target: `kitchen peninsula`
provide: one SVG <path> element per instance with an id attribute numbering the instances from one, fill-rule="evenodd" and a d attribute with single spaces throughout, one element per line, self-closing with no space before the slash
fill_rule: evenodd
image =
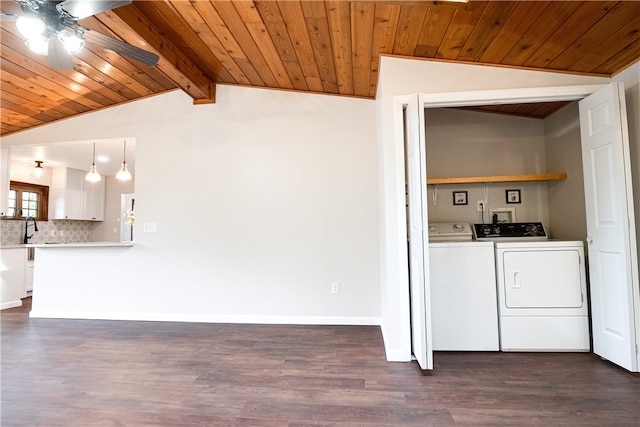
<path id="1" fill-rule="evenodd" d="M 33 283 L 33 299 L 30 317 L 41 318 L 85 318 L 77 307 L 86 307 L 85 302 L 88 298 L 100 307 L 101 302 L 108 304 L 109 299 L 103 295 L 104 290 L 92 288 L 92 276 L 99 275 L 114 275 L 114 280 L 118 280 L 119 276 L 126 274 L 126 264 L 125 260 L 134 242 L 77 242 L 73 243 L 35 244 L 27 245 L 35 248 L 35 263 Z M 105 258 L 122 258 L 123 271 L 104 271 L 98 267 Z"/>

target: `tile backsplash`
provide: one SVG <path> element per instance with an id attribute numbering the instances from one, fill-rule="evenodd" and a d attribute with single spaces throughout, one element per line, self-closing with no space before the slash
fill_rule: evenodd
<path id="1" fill-rule="evenodd" d="M 29 234 L 33 236 L 28 243 L 67 243 L 88 242 L 92 241 L 93 229 L 96 223 L 91 221 L 69 220 L 51 220 L 47 221 L 37 221 L 38 231 L 34 232 L 32 225 L 29 229 Z M 15 244 L 23 243 L 25 222 L 24 220 L 0 220 L 0 244 L 4 245 Z"/>

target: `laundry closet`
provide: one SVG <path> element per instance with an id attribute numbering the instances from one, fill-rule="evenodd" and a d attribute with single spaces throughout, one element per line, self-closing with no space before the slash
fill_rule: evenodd
<path id="1" fill-rule="evenodd" d="M 491 223 L 493 213 L 499 212 L 501 222 L 506 214 L 509 222 L 541 221 L 552 239 L 583 240 L 586 234 L 586 227 L 579 119 L 577 102 L 573 102 L 545 118 L 524 117 L 451 108 L 425 108 L 425 133 L 427 182 L 440 178 L 469 177 L 497 177 L 558 174 L 560 179 L 522 181 L 502 182 L 441 183 L 428 185 L 427 197 L 429 222 Z M 508 190 L 515 190 L 519 196 L 515 203 L 507 198 Z M 465 203 L 456 204 L 453 196 L 462 193 L 466 195 Z M 484 202 L 481 209 L 478 202 Z"/>
<path id="2" fill-rule="evenodd" d="M 448 108 L 425 109 L 427 191 L 433 346 L 434 351 L 589 351 L 590 347 L 586 277 L 583 238 L 586 234 L 578 109 L 576 102 L 547 117 L 526 117 Z M 570 222 L 579 226 L 559 233 L 565 241 L 551 236 L 553 208 L 567 212 L 573 209 Z M 572 200 L 560 199 L 566 206 L 554 206 L 549 201 L 549 188 L 571 187 Z M 456 177 L 479 177 L 471 182 L 448 183 Z M 548 153 L 556 153 L 557 159 L 548 161 Z M 548 145 L 561 145 L 560 149 L 548 148 Z M 552 170 L 547 167 L 549 163 L 556 164 Z"/>
<path id="3" fill-rule="evenodd" d="M 637 367 L 635 312 L 634 303 L 637 299 L 637 255 L 632 197 L 630 161 L 623 86 L 611 84 L 574 97 L 575 102 L 543 120 L 511 117 L 441 108 L 465 105 L 461 102 L 448 104 L 437 94 L 424 94 L 406 101 L 404 114 L 406 166 L 409 280 L 411 311 L 412 352 L 423 369 L 432 369 L 437 331 L 437 289 L 433 291 L 427 227 L 446 220 L 459 231 L 473 226 L 475 240 L 488 240 L 513 236 L 528 242 L 524 247 L 515 239 L 509 244 L 495 242 L 495 279 L 501 351 L 589 351 L 589 325 L 584 241 L 589 245 L 594 339 L 594 352 L 635 372 Z M 448 265 L 444 272 L 478 268 L 462 260 Z M 532 276 L 536 286 L 546 289 L 544 298 L 525 284 Z M 446 95 L 459 100 L 466 96 L 482 98 L 485 94 Z M 538 238 L 553 238 L 543 246 L 531 243 Z M 575 283 L 572 290 L 559 288 L 568 282 Z M 431 260 L 440 272 L 444 263 Z M 567 270 L 563 267 L 572 263 L 579 267 Z M 511 261 L 522 267 L 514 270 Z M 476 283 L 472 273 L 468 283 Z M 559 252 L 540 256 L 541 252 Z"/>

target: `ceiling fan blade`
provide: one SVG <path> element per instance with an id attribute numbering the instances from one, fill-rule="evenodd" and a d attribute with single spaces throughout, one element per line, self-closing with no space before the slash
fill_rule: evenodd
<path id="1" fill-rule="evenodd" d="M 18 15 L 11 13 L 1 13 L 0 16 L 0 21 L 16 21 L 18 17 Z"/>
<path id="2" fill-rule="evenodd" d="M 65 0 L 58 6 L 75 18 L 81 19 L 103 12 L 132 3 L 132 0 Z"/>
<path id="3" fill-rule="evenodd" d="M 73 68 L 72 64 L 71 57 L 62 43 L 55 34 L 50 37 L 49 50 L 49 54 L 48 54 L 50 62 L 52 68 L 58 70 L 72 70 Z"/>
<path id="4" fill-rule="evenodd" d="M 126 56 L 150 66 L 156 65 L 159 60 L 158 55 L 129 44 L 101 33 L 88 29 L 84 29 L 83 35 L 86 41 L 95 43 L 124 56 Z"/>

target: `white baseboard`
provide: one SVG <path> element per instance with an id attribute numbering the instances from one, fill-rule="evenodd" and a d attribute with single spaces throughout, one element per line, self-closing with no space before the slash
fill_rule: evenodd
<path id="1" fill-rule="evenodd" d="M 18 307 L 22 306 L 22 302 L 21 300 L 17 300 L 15 301 L 11 301 L 3 303 L 0 304 L 0 310 L 2 310 L 10 308 Z"/>
<path id="2" fill-rule="evenodd" d="M 381 324 L 381 331 L 383 339 L 385 350 L 386 360 L 389 362 L 407 362 L 411 361 L 411 354 L 409 354 L 401 348 L 389 348 L 388 341 L 386 338 L 386 334 L 385 329 L 383 324 Z"/>
<path id="3" fill-rule="evenodd" d="M 207 323 L 266 324 L 322 325 L 368 325 L 379 326 L 381 322 L 380 317 L 357 317 L 303 316 L 257 316 L 223 315 L 192 314 L 176 313 L 138 313 L 63 311 L 39 310 L 32 310 L 28 315 L 32 318 L 84 319 L 89 320 L 116 320 L 139 321 L 180 322 Z"/>

